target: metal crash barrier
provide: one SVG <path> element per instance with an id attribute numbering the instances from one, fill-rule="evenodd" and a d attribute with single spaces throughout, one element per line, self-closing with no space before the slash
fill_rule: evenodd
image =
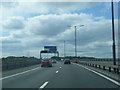
<path id="1" fill-rule="evenodd" d="M 79 62 L 79 64 L 85 65 L 97 68 L 105 70 L 109 70 L 107 71 L 112 72 L 119 74 L 120 74 L 120 66 L 118 65 L 113 65 L 105 64 L 101 64 L 90 62 Z"/>

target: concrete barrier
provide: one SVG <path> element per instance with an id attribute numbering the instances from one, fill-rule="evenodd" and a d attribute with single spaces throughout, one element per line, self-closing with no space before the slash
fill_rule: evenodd
<path id="1" fill-rule="evenodd" d="M 34 61 L 36 62 L 32 61 L 34 62 L 13 62 L 9 63 L 11 62 L 6 62 L 2 63 L 2 71 L 15 69 L 19 68 L 26 67 L 34 65 L 40 64 L 40 61 Z"/>

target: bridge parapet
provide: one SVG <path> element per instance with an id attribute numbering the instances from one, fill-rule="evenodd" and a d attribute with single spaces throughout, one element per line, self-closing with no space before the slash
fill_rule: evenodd
<path id="1" fill-rule="evenodd" d="M 93 59 L 80 59 L 80 61 L 113 61 L 113 59 L 111 58 L 97 58 Z M 115 60 L 120 62 L 120 58 L 118 58 Z"/>
<path id="2" fill-rule="evenodd" d="M 80 61 L 79 64 L 85 65 L 97 68 L 105 70 L 109 70 L 109 72 L 113 72 L 117 74 L 120 74 L 120 65 L 115 65 L 105 64 L 101 63 L 103 64 L 99 63 L 89 62 L 84 62 Z"/>

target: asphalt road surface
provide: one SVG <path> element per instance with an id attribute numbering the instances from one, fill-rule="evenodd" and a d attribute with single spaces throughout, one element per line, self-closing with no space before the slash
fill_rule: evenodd
<path id="1" fill-rule="evenodd" d="M 19 69 L 3 72 L 3 78 L 0 79 L 1 81 L 2 79 L 2 87 L 5 88 L 40 88 L 38 89 L 45 88 L 118 88 L 119 85 L 115 84 L 111 79 L 105 78 L 85 68 L 80 65 L 74 64 L 63 64 L 63 62 L 58 62 L 54 64 L 53 63 L 53 67 L 40 67 L 40 65 L 30 67 Z"/>

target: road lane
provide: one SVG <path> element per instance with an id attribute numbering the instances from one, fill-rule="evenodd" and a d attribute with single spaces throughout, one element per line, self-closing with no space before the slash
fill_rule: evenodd
<path id="1" fill-rule="evenodd" d="M 118 86 L 104 78 L 97 75 L 92 72 L 91 72 L 84 68 L 74 64 L 64 64 L 60 62 L 57 63 L 53 65 L 53 67 L 48 68 L 46 67 L 45 67 L 31 71 L 32 72 L 25 73 L 14 77 L 8 78 L 4 80 L 3 81 L 3 88 L 39 88 L 37 89 L 44 88 L 118 88 Z"/>
<path id="2" fill-rule="evenodd" d="M 109 77 L 104 74 L 100 73 L 97 71 L 93 69 L 91 69 L 85 66 L 79 64 L 75 64 L 86 69 L 102 77 L 110 81 L 119 86 L 120 86 L 120 82 L 119 84 L 118 80 L 113 79 Z M 118 78 L 119 80 L 119 77 Z"/>
<path id="3" fill-rule="evenodd" d="M 49 80 L 50 83 L 45 87 L 47 88 L 118 88 L 118 86 L 104 78 L 97 75 L 91 72 L 86 69 L 73 64 L 69 65 L 65 64 L 67 65 L 63 65 L 61 70 L 59 70 L 59 74 L 56 75 L 54 79 Z"/>
<path id="4" fill-rule="evenodd" d="M 0 78 L 0 80 L 4 80 L 5 79 L 10 78 L 23 74 L 34 71 L 35 70 L 40 69 L 42 67 L 39 67 L 32 69 L 18 73 L 11 75 Z"/>
<path id="5" fill-rule="evenodd" d="M 40 87 L 43 83 L 47 81 L 51 78 L 53 78 L 54 74 L 57 74 L 55 72 L 58 70 L 61 65 L 62 64 L 56 63 L 58 64 L 54 64 L 53 67 L 48 68 L 50 67 L 45 67 L 35 70 L 31 72 L 25 73 L 14 77 L 8 78 L 2 81 L 3 82 L 2 86 L 3 84 L 3 88 L 36 88 Z"/>
<path id="6" fill-rule="evenodd" d="M 11 75 L 23 72 L 29 70 L 34 69 L 40 67 L 40 64 L 36 65 L 35 65 L 27 67 L 19 68 L 11 70 L 3 71 L 2 73 L 2 77 L 10 76 Z"/>

